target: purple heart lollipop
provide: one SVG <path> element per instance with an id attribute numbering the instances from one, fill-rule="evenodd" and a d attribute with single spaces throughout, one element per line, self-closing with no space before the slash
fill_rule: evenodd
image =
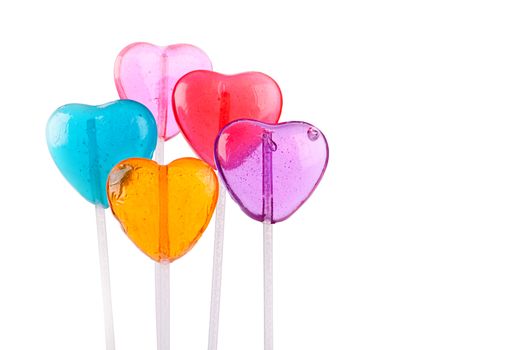
<path id="1" fill-rule="evenodd" d="M 245 213 L 255 220 L 272 223 L 283 221 L 293 214 L 310 196 L 322 178 L 328 162 L 328 145 L 326 139 L 319 129 L 305 122 L 289 122 L 273 125 L 251 120 L 237 120 L 224 127 L 217 137 L 215 145 L 215 160 L 219 173 L 229 192 Z"/>

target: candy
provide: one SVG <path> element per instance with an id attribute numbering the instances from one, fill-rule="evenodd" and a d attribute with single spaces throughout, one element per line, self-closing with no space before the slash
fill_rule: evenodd
<path id="1" fill-rule="evenodd" d="M 270 123 L 276 123 L 280 116 L 282 105 L 282 97 L 278 84 L 268 76 L 257 72 L 252 72 L 229 76 L 209 71 L 194 71 L 181 78 L 174 89 L 173 98 L 173 108 L 175 112 L 175 116 L 183 134 L 198 156 L 214 168 L 215 164 L 213 156 L 213 146 L 218 133 L 228 123 L 241 118 L 248 118 Z"/>
<path id="2" fill-rule="evenodd" d="M 77 104 L 68 104 L 57 109 L 49 118 L 46 131 L 47 144 L 52 157 L 57 166 L 69 183 L 89 202 L 107 207 L 106 182 L 110 170 L 121 160 L 132 157 L 151 157 L 155 148 L 157 139 L 157 129 L 154 118 L 150 111 L 140 103 L 129 100 L 118 100 L 104 105 L 96 106 Z"/>
<path id="3" fill-rule="evenodd" d="M 202 161 L 194 158 L 184 158 L 176 160 L 165 166 L 150 160 L 136 158 L 123 161 L 112 170 L 108 179 L 107 189 L 111 210 L 121 224 L 123 229 L 136 246 L 152 259 L 158 262 L 173 261 L 188 252 L 202 235 L 210 220 L 216 205 L 218 194 L 218 180 L 212 168 Z"/>
<path id="4" fill-rule="evenodd" d="M 215 157 L 219 173 L 232 197 L 247 215 L 258 221 L 279 222 L 288 218 L 308 199 L 322 178 L 328 161 L 328 147 L 326 139 L 319 129 L 305 122 L 290 122 L 272 125 L 251 120 L 240 120 L 231 123 L 222 130 L 215 143 Z"/>
<path id="5" fill-rule="evenodd" d="M 211 70 L 212 66 L 208 56 L 201 50 L 194 46 L 186 44 L 180 44 L 161 47 L 146 43 L 135 43 L 128 46 L 121 51 L 116 59 L 114 73 L 116 86 L 120 97 L 132 99 L 142 103 L 147 106 L 154 115 L 157 121 L 159 135 L 163 140 L 167 140 L 178 134 L 179 130 L 174 118 L 171 106 L 171 99 L 174 86 L 181 77 L 192 70 Z"/>

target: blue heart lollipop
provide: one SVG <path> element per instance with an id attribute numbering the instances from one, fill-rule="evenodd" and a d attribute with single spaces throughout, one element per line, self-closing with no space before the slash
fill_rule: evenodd
<path id="1" fill-rule="evenodd" d="M 94 204 L 108 208 L 106 192 L 106 181 L 110 171 L 116 164 L 125 159 L 134 157 L 151 158 L 156 147 L 157 135 L 157 128 L 155 120 L 151 113 L 143 104 L 130 100 L 118 100 L 99 106 L 92 106 L 80 104 L 70 104 L 60 107 L 53 113 L 48 121 L 46 132 L 47 144 L 52 157 L 58 168 L 67 180 L 85 199 Z"/>

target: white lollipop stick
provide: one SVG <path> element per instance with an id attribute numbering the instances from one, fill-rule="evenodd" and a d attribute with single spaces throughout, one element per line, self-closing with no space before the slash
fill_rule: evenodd
<path id="1" fill-rule="evenodd" d="M 222 180 L 219 185 L 219 196 L 215 214 L 215 230 L 214 249 L 213 262 L 212 283 L 210 309 L 209 333 L 208 346 L 208 350 L 216 350 L 218 342 L 219 319 L 220 309 L 221 288 L 222 274 L 223 249 L 224 237 L 225 208 L 226 200 L 226 190 Z"/>
<path id="2" fill-rule="evenodd" d="M 115 343 L 113 317 L 110 281 L 109 262 L 107 238 L 105 216 L 105 209 L 100 205 L 95 205 L 95 209 L 98 239 L 99 259 L 102 293 L 104 314 L 105 328 L 106 350 L 115 350 Z"/>
<path id="3" fill-rule="evenodd" d="M 264 263 L 263 267 L 264 271 L 264 350 L 273 350 L 273 227 L 270 221 L 265 221 L 263 224 L 263 255 Z"/>
<path id="4" fill-rule="evenodd" d="M 211 297 L 210 308 L 209 334 L 208 343 L 208 350 L 217 350 L 218 339 L 220 307 L 222 272 L 223 250 L 226 192 L 225 185 L 219 178 L 219 196 L 216 208 L 215 217 L 215 229 L 214 248 Z M 220 125 L 225 125 L 227 122 L 227 117 L 230 113 L 230 93 L 225 90 L 224 86 L 221 86 L 221 92 L 219 118 Z"/>
<path id="5" fill-rule="evenodd" d="M 155 281 L 156 303 L 156 316 L 157 338 L 157 350 L 170 350 L 170 266 L 169 262 L 161 262 L 159 263 L 155 263 Z M 162 165 L 164 162 L 164 139 L 158 138 L 157 147 L 155 153 L 155 160 L 157 163 Z"/>
<path id="6" fill-rule="evenodd" d="M 103 305 L 106 343 L 106 350 L 115 350 L 115 343 L 113 317 L 111 293 L 110 281 L 109 260 L 107 237 L 105 215 L 105 210 L 103 206 L 96 204 L 95 209 L 98 241 L 99 257 L 99 262 L 101 281 Z M 99 186 L 94 185 L 100 178 L 100 174 L 98 170 L 98 156 L 96 151 L 97 147 L 96 132 L 96 126 L 94 118 L 87 121 L 87 132 L 88 140 L 90 169 L 91 167 L 92 190 L 96 198 L 101 198 Z"/>
<path id="7" fill-rule="evenodd" d="M 169 262 L 162 262 L 160 263 L 155 263 L 156 285 L 156 302 L 157 310 L 156 308 L 157 320 L 157 350 L 170 350 L 170 266 Z"/>
<path id="8" fill-rule="evenodd" d="M 272 139 L 272 134 L 268 132 L 263 133 L 262 148 L 263 152 L 262 159 L 262 175 L 263 213 L 264 217 L 263 226 L 263 254 L 264 308 L 264 350 L 273 350 L 273 229 L 272 225 L 273 211 L 273 190 L 272 159 L 272 154 L 275 145 Z"/>

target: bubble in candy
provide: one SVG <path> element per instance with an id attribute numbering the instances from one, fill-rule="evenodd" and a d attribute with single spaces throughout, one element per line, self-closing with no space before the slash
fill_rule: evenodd
<path id="1" fill-rule="evenodd" d="M 108 208 L 106 193 L 106 180 L 111 169 L 121 160 L 132 157 L 152 157 L 157 141 L 157 128 L 153 115 L 145 106 L 137 102 L 129 100 L 120 100 L 97 106 L 92 106 L 80 104 L 68 104 L 57 109 L 48 120 L 46 131 L 47 144 L 52 157 L 58 168 L 67 180 L 85 199 L 94 204 Z"/>
<path id="2" fill-rule="evenodd" d="M 179 44 L 162 47 L 147 43 L 140 42 L 130 44 L 119 53 L 115 63 L 114 74 L 116 86 L 120 97 L 135 100 L 142 103 L 150 109 L 157 120 L 159 137 L 167 140 L 178 134 L 179 128 L 174 118 L 171 102 L 173 89 L 178 80 L 187 73 L 194 70 L 212 70 L 212 65 L 210 59 L 202 50 L 194 46 L 186 44 Z"/>
<path id="3" fill-rule="evenodd" d="M 124 231 L 136 246 L 152 259 L 158 262 L 167 261 L 171 262 L 187 253 L 199 239 L 206 228 L 214 211 L 218 196 L 218 180 L 213 169 L 203 161 L 193 158 L 180 158 L 167 165 L 159 165 L 152 160 L 135 158 L 122 161 L 110 173 L 107 184 L 107 192 L 112 212 L 121 224 Z"/>
<path id="4" fill-rule="evenodd" d="M 227 125 L 218 135 L 215 145 L 215 159 L 219 173 L 232 197 L 246 214 L 255 220 L 275 223 L 288 219 L 309 198 L 319 183 L 325 171 L 328 161 L 328 145 L 325 137 L 321 131 L 312 125 L 304 122 L 289 122 L 273 125 L 251 120 L 238 120 Z"/>
<path id="5" fill-rule="evenodd" d="M 214 145 L 215 139 L 220 130 L 229 123 L 240 118 L 248 118 L 274 124 L 279 120 L 282 106 L 282 95 L 279 87 L 273 79 L 263 73 L 251 72 L 228 76 L 209 71 L 194 71 L 181 78 L 175 87 L 173 94 L 173 107 L 177 121 L 183 134 L 191 146 L 201 159 L 215 168 L 214 155 Z"/>

